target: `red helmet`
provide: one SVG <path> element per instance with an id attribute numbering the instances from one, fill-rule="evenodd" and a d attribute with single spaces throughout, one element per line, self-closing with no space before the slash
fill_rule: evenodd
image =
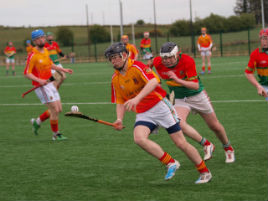
<path id="1" fill-rule="evenodd" d="M 259 36 L 260 38 L 264 36 L 268 36 L 268 28 L 264 28 L 260 31 Z"/>

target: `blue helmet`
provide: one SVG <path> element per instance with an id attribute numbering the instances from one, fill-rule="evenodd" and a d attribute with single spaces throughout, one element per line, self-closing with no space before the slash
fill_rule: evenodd
<path id="1" fill-rule="evenodd" d="M 30 40 L 26 40 L 26 44 L 30 44 L 32 42 Z"/>
<path id="2" fill-rule="evenodd" d="M 34 30 L 31 35 L 32 39 L 33 40 L 34 40 L 42 36 L 45 36 L 45 34 L 43 30 L 41 29 L 36 29 L 38 30 Z"/>

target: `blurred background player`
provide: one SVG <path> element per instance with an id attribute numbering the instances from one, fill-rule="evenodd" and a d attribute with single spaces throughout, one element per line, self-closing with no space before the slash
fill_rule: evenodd
<path id="1" fill-rule="evenodd" d="M 207 34 L 207 30 L 204 26 L 202 29 L 201 27 L 201 37 L 200 35 L 197 42 L 198 50 L 200 51 L 202 59 L 202 69 L 200 73 L 201 74 L 205 74 L 205 60 L 207 57 L 208 73 L 209 75 L 211 72 L 211 58 L 210 60 L 211 54 L 211 49 L 213 45 L 213 42 L 210 35 Z"/>
<path id="2" fill-rule="evenodd" d="M 143 57 L 144 60 L 148 60 L 152 58 L 153 54 L 152 56 L 151 40 L 149 37 L 149 32 L 144 32 L 144 37 L 141 41 L 140 43 L 140 47 Z"/>
<path id="3" fill-rule="evenodd" d="M 26 40 L 26 50 L 28 56 L 32 51 L 33 47 L 30 40 Z"/>
<path id="4" fill-rule="evenodd" d="M 187 118 L 190 112 L 192 111 L 199 114 L 205 121 L 208 126 L 216 135 L 222 143 L 225 151 L 226 158 L 225 163 L 231 163 L 235 161 L 234 151 L 229 141 L 224 128 L 218 120 L 202 83 L 197 74 L 194 60 L 188 55 L 180 53 L 176 44 L 172 42 L 168 42 L 163 44 L 160 51 L 160 56 L 154 58 L 153 63 L 160 77 L 165 80 L 170 90 L 175 92 L 175 104 L 174 106 L 181 121 L 180 123 L 183 133 L 200 143 L 203 147 L 205 153 L 204 160 L 210 159 L 215 148 L 213 144 L 204 138 L 192 127 L 187 122 Z"/>
<path id="5" fill-rule="evenodd" d="M 59 56 L 63 58 L 61 59 L 65 59 L 67 58 L 62 51 L 59 46 L 57 42 L 55 40 L 54 42 L 54 37 L 52 32 L 47 32 L 46 37 L 47 42 L 45 43 L 45 47 L 49 52 L 50 57 L 54 64 L 57 66 L 62 68 L 63 67 L 60 63 L 60 59 Z M 65 73 L 61 72 L 57 72 L 54 70 L 52 70 L 52 73 L 55 78 L 56 78 L 56 82 L 55 82 L 57 86 L 55 86 L 59 89 L 60 86 L 66 78 L 66 77 Z"/>
<path id="6" fill-rule="evenodd" d="M 8 42 L 8 44 L 4 50 L 4 54 L 6 55 L 6 73 L 7 77 L 9 73 L 9 67 L 11 62 L 12 68 L 12 74 L 14 77 L 16 73 L 15 72 L 15 57 L 16 51 L 15 47 L 14 47 L 12 42 Z"/>
<path id="7" fill-rule="evenodd" d="M 267 102 L 268 100 L 268 28 L 265 28 L 260 31 L 259 36 L 261 44 L 261 48 L 256 49 L 251 53 L 247 68 L 246 67 L 245 73 L 246 77 L 251 84 L 257 89 L 257 93 L 261 96 L 267 97 L 266 98 Z M 259 83 L 256 79 L 254 75 L 255 70 L 257 70 L 257 72 L 259 79 Z"/>
<path id="8" fill-rule="evenodd" d="M 48 109 L 36 119 L 32 119 L 31 122 L 33 126 L 33 130 L 36 135 L 38 134 L 37 131 L 40 127 L 41 122 L 45 121 L 46 119 L 50 118 L 50 123 L 53 134 L 52 140 L 62 140 L 67 139 L 63 135 L 59 133 L 58 124 L 58 114 L 62 111 L 62 107 L 59 94 L 53 82 L 47 82 L 52 75 L 51 70 L 52 69 L 59 71 L 66 72 L 72 74 L 72 69 L 65 69 L 54 65 L 49 56 L 48 49 L 44 48 L 45 42 L 45 35 L 43 31 L 39 29 L 32 32 L 32 39 L 36 47 L 32 49 L 32 53 L 28 57 L 26 66 L 24 72 L 25 77 L 31 80 L 34 86 L 41 86 L 34 91 L 42 103 L 47 105 Z"/>
<path id="9" fill-rule="evenodd" d="M 200 174 L 200 176 L 196 183 L 206 183 L 211 180 L 212 176 L 198 152 L 193 146 L 186 141 L 180 127 L 175 110 L 168 100 L 164 98 L 166 93 L 159 84 L 160 81 L 154 72 L 149 67 L 142 63 L 128 58 L 128 53 L 123 43 L 114 43 L 105 51 L 105 55 L 112 64 L 115 70 L 112 80 L 112 102 L 116 104 L 116 109 L 117 119 L 114 123 L 118 126 L 114 127 L 120 131 L 123 127 L 123 119 L 126 111 L 133 111 L 137 113 L 134 131 L 134 139 L 135 143 L 148 153 L 161 161 L 167 168 L 167 173 L 164 180 L 170 180 L 175 174 L 175 172 L 180 166 L 179 162 L 175 160 L 156 143 L 149 139 L 149 135 L 157 126 L 161 126 L 165 128 L 169 134 L 170 137 L 177 147 L 181 149 L 186 155 L 195 165 Z"/>
<path id="10" fill-rule="evenodd" d="M 129 37 L 127 35 L 123 35 L 121 38 L 122 43 L 124 44 L 126 48 L 129 53 L 129 58 L 134 60 L 138 60 L 138 51 L 136 47 L 135 46 L 135 45 L 129 43 Z"/>

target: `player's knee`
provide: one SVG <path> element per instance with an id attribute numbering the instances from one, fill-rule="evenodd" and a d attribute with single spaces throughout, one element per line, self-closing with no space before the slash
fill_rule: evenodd
<path id="1" fill-rule="evenodd" d="M 143 146 L 145 144 L 146 140 L 146 138 L 141 136 L 138 136 L 134 135 L 134 140 L 135 144 L 140 145 L 138 146 Z"/>

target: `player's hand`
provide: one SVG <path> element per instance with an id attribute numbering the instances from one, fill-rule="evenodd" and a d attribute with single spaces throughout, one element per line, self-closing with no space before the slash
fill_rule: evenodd
<path id="1" fill-rule="evenodd" d="M 174 72 L 173 71 L 170 71 L 166 72 L 166 75 L 171 79 L 176 80 L 178 78 Z"/>
<path id="2" fill-rule="evenodd" d="M 124 105 L 127 111 L 129 111 L 134 110 L 135 112 L 136 108 L 137 104 L 138 106 L 139 100 L 138 101 L 137 97 L 134 98 L 129 100 L 124 103 Z"/>
<path id="3" fill-rule="evenodd" d="M 67 73 L 72 74 L 73 72 L 73 70 L 71 69 L 64 69 L 64 72 Z"/>
<path id="4" fill-rule="evenodd" d="M 259 95 L 261 96 L 268 97 L 268 95 L 265 89 L 261 86 L 260 85 L 257 89 Z"/>
<path id="5" fill-rule="evenodd" d="M 114 123 L 114 129 L 117 130 L 122 130 L 124 127 L 121 119 L 117 119 Z"/>
<path id="6" fill-rule="evenodd" d="M 47 84 L 49 82 L 47 80 L 41 79 L 38 81 L 41 86 L 43 86 Z"/>

